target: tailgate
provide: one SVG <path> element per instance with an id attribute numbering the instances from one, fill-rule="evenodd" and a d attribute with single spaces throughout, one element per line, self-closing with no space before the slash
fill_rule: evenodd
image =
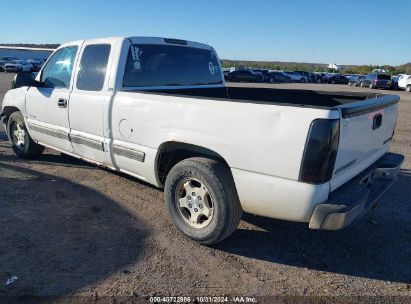
<path id="1" fill-rule="evenodd" d="M 392 138 L 396 124 L 399 96 L 393 95 L 386 95 L 380 97 L 347 104 L 338 107 L 341 113 L 340 124 L 340 134 L 339 145 L 334 170 L 333 176 L 330 182 L 331 192 L 358 174 L 377 160 L 389 150 L 389 143 Z"/>

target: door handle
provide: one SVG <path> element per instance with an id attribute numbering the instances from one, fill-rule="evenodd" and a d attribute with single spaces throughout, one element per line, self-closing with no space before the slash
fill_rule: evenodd
<path id="1" fill-rule="evenodd" d="M 59 98 L 61 99 L 58 99 L 58 107 L 63 108 L 67 108 L 67 99 L 63 98 Z"/>

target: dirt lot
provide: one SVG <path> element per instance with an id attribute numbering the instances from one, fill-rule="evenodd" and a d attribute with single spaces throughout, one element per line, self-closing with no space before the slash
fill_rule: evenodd
<path id="1" fill-rule="evenodd" d="M 399 120 L 392 151 L 404 153 L 406 158 L 399 181 L 384 196 L 380 207 L 346 229 L 338 232 L 322 232 L 309 230 L 306 224 L 278 221 L 245 214 L 240 226 L 233 236 L 217 246 L 203 247 L 185 239 L 173 227 L 167 216 L 161 191 L 127 176 L 110 172 L 49 150 L 37 161 L 23 161 L 13 156 L 4 133 L 0 129 L 0 302 L 36 301 L 85 302 L 92 300 L 138 300 L 150 295 L 255 296 L 277 296 L 280 301 L 291 299 L 308 302 L 300 296 L 309 296 L 317 302 L 334 300 L 340 303 L 354 300 L 340 296 L 366 296 L 361 300 L 376 300 L 375 296 L 384 296 L 386 301 L 392 301 L 389 296 L 403 296 L 404 303 L 411 301 L 411 112 L 411 94 L 395 92 L 401 96 Z M 309 88 L 334 91 L 363 91 L 368 90 L 339 85 L 296 84 L 292 85 L 265 85 L 276 87 Z M 12 74 L 0 73 L 0 102 L 9 85 Z M 14 275 L 18 278 L 7 286 L 6 281 Z M 272 302 L 274 298 L 264 297 L 260 301 Z"/>

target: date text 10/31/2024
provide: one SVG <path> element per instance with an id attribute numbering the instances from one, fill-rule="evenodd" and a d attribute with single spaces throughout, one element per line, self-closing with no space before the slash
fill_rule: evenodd
<path id="1" fill-rule="evenodd" d="M 235 297 L 220 296 L 222 297 L 214 296 L 210 296 L 188 297 L 180 296 L 176 297 L 170 296 L 155 296 L 150 298 L 150 302 L 153 303 L 210 303 L 257 303 L 257 299 L 255 297 L 233 296 Z"/>

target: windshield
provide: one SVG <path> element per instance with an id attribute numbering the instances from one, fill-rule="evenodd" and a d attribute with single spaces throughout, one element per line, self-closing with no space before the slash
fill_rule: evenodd
<path id="1" fill-rule="evenodd" d="M 141 87 L 164 86 L 182 86 L 203 85 L 222 84 L 223 80 L 217 56 L 213 50 L 203 49 L 183 46 L 167 45 L 143 44 L 130 45 L 123 81 L 123 87 Z"/>

